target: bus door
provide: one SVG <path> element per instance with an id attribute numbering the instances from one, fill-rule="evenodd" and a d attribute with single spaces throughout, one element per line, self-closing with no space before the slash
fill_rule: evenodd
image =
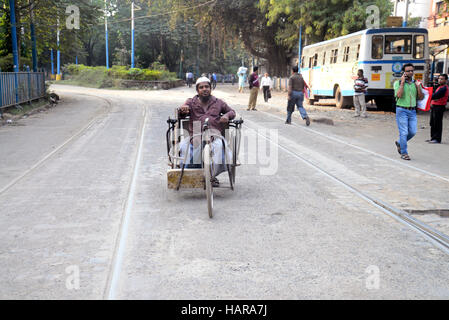
<path id="1" fill-rule="evenodd" d="M 313 88 L 314 86 L 314 82 L 313 82 L 315 77 L 314 76 L 315 69 L 313 69 L 317 66 L 318 60 L 318 53 L 315 53 L 313 57 L 310 57 L 310 61 L 309 76 L 309 82 L 308 84 L 310 88 Z M 313 93 L 311 89 L 310 95 L 313 97 Z M 315 90 L 319 89 L 320 88 L 315 88 Z"/>

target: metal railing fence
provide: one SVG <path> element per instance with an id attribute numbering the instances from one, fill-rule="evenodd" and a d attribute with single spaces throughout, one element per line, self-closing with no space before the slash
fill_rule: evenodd
<path id="1" fill-rule="evenodd" d="M 24 72 L 20 72 L 16 73 L 12 72 L 0 72 L 0 109 L 17 105 L 44 97 L 46 92 L 44 73 Z"/>

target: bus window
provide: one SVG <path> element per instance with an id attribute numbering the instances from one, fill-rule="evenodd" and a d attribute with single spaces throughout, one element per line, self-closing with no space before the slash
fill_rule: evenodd
<path id="1" fill-rule="evenodd" d="M 309 68 L 312 68 L 313 64 L 313 57 L 309 57 Z"/>
<path id="2" fill-rule="evenodd" d="M 350 47 L 348 46 L 344 48 L 344 51 L 343 62 L 348 62 L 349 60 L 349 53 L 350 49 L 349 51 Z"/>
<path id="3" fill-rule="evenodd" d="M 383 36 L 379 35 L 376 35 L 372 37 L 372 59 L 382 59 L 383 57 Z"/>
<path id="4" fill-rule="evenodd" d="M 389 35 L 385 36 L 385 53 L 388 54 L 411 54 L 411 35 Z"/>
<path id="5" fill-rule="evenodd" d="M 337 61 L 338 53 L 338 49 L 333 49 L 335 50 L 331 50 L 330 64 L 335 64 Z"/>
<path id="6" fill-rule="evenodd" d="M 316 67 L 318 63 L 318 54 L 317 52 L 314 56 L 313 62 L 313 66 Z"/>
<path id="7" fill-rule="evenodd" d="M 422 59 L 424 56 L 424 36 L 422 35 L 415 35 L 414 38 L 414 43 L 413 58 L 418 59 Z"/>
<path id="8" fill-rule="evenodd" d="M 305 59 L 305 56 L 302 56 L 301 63 L 301 68 L 305 68 L 304 67 L 305 61 L 304 63 Z"/>
<path id="9" fill-rule="evenodd" d="M 323 52 L 323 56 L 322 65 L 325 65 L 326 57 L 326 52 Z"/>
<path id="10" fill-rule="evenodd" d="M 356 60 L 358 61 L 359 60 L 360 50 L 360 44 L 358 44 L 357 49 Z"/>

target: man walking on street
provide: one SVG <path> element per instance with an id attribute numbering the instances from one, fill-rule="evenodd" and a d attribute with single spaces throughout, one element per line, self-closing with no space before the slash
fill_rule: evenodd
<path id="1" fill-rule="evenodd" d="M 310 120 L 304 107 L 303 108 L 304 94 L 304 89 L 308 87 L 301 74 L 298 73 L 298 66 L 294 66 L 292 69 L 292 75 L 288 81 L 288 94 L 287 115 L 287 119 L 285 124 L 291 124 L 291 116 L 294 111 L 295 105 L 296 105 L 301 115 L 302 119 L 306 121 L 306 125 L 309 126 L 310 124 Z"/>
<path id="2" fill-rule="evenodd" d="M 186 76 L 187 80 L 187 84 L 189 87 L 190 88 L 193 83 L 193 73 L 189 71 L 190 72 L 187 72 Z"/>
<path id="3" fill-rule="evenodd" d="M 434 94 L 432 95 L 431 108 L 430 124 L 431 128 L 431 139 L 426 142 L 433 143 L 441 143 L 442 136 L 443 122 L 443 116 L 446 106 L 448 100 L 449 92 L 449 88 L 447 84 L 448 78 L 447 74 L 440 75 L 438 80 L 439 86 L 436 90 Z"/>
<path id="4" fill-rule="evenodd" d="M 366 90 L 368 87 L 368 80 L 364 77 L 362 68 L 358 70 L 358 76 L 356 80 L 355 78 L 354 89 L 355 91 L 353 99 L 354 104 L 355 108 L 355 113 L 354 117 L 359 117 L 360 115 L 364 118 L 366 118 L 366 105 L 365 96 Z"/>
<path id="5" fill-rule="evenodd" d="M 399 142 L 395 141 L 398 153 L 400 153 L 403 160 L 410 160 L 407 148 L 407 142 L 414 137 L 417 131 L 417 119 L 416 112 L 417 100 L 422 100 L 424 96 L 419 84 L 413 79 L 414 67 L 412 63 L 408 63 L 403 65 L 402 69 L 403 73 L 401 80 L 396 81 L 394 84 L 394 92 L 397 100 L 396 105 L 396 117 L 399 133 Z"/>
<path id="6" fill-rule="evenodd" d="M 215 73 L 215 71 L 212 75 L 212 83 L 211 83 L 213 91 L 216 87 L 217 83 L 217 77 Z"/>
<path id="7" fill-rule="evenodd" d="M 264 101 L 267 102 L 268 102 L 270 90 L 272 89 L 272 81 L 268 74 L 269 73 L 265 73 L 263 77 L 261 79 L 261 86 L 263 90 L 264 97 Z"/>
<path id="8" fill-rule="evenodd" d="M 248 80 L 250 91 L 250 95 L 249 102 L 247 110 L 248 111 L 252 110 L 257 111 L 256 106 L 257 100 L 260 84 L 259 85 L 258 67 L 256 66 L 253 68 L 253 72 L 250 76 Z"/>

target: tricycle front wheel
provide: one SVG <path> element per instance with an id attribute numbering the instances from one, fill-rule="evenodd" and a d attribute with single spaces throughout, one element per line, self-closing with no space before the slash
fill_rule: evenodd
<path id="1" fill-rule="evenodd" d="M 204 155 L 203 156 L 204 171 L 206 191 L 207 202 L 209 217 L 212 218 L 213 216 L 213 188 L 212 184 L 213 176 L 213 165 L 210 145 L 206 144 L 203 151 Z"/>

